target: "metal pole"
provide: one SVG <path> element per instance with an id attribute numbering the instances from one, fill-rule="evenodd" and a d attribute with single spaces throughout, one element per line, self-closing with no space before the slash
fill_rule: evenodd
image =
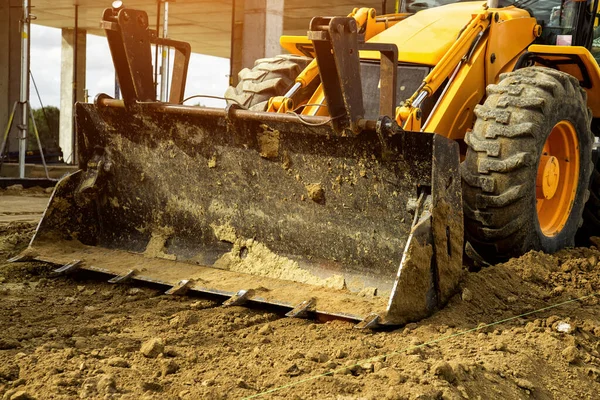
<path id="1" fill-rule="evenodd" d="M 154 75 L 154 80 L 155 96 L 157 95 L 158 85 L 158 69 L 159 65 L 158 64 L 160 47 L 157 43 L 155 46 L 155 52 Z M 156 33 L 158 37 L 160 34 L 160 28 L 161 4 L 161 0 L 157 0 L 157 10 L 156 29 Z M 161 96 L 156 96 L 159 97 Z"/>
<path id="2" fill-rule="evenodd" d="M 18 103 L 19 102 L 15 102 L 13 106 L 12 110 L 9 116 L 9 120 L 6 128 L 4 134 L 3 139 L 0 145 L 0 167 L 2 166 L 3 162 L 4 152 L 6 145 L 7 144 L 10 131 L 13 125 L 14 118 L 16 111 Z"/>
<path id="3" fill-rule="evenodd" d="M 231 26 L 230 49 L 230 61 L 229 84 L 231 86 L 235 86 L 234 83 L 233 72 L 234 74 L 234 51 L 235 29 L 235 21 L 236 17 L 235 13 L 236 7 L 236 0 L 232 0 L 231 21 Z"/>
<path id="4" fill-rule="evenodd" d="M 78 31 L 79 7 L 78 0 L 75 0 L 74 3 L 75 8 L 74 35 L 73 58 L 74 56 L 73 69 L 73 105 L 72 103 L 73 111 L 73 115 L 75 115 L 75 104 L 78 100 L 78 35 Z M 77 156 L 76 131 L 76 127 L 75 118 L 73 118 L 72 125 L 72 142 L 71 164 L 77 164 Z"/>
<path id="5" fill-rule="evenodd" d="M 43 151 L 43 147 L 41 143 L 41 139 L 40 138 L 38 129 L 35 120 L 32 108 L 30 106 L 29 110 L 32 123 L 40 154 L 44 169 L 45 173 L 47 179 L 50 179 L 48 170 Z"/>
<path id="6" fill-rule="evenodd" d="M 25 178 L 25 159 L 27 148 L 27 128 L 29 115 L 28 110 L 29 78 L 29 45 L 30 23 L 29 9 L 30 5 L 28 0 L 23 0 L 23 13 L 21 43 L 21 73 L 20 98 L 19 103 L 21 107 L 21 124 L 17 126 L 20 132 L 19 139 L 19 178 Z"/>
<path id="7" fill-rule="evenodd" d="M 169 47 L 163 45 L 162 52 L 162 58 L 161 81 L 161 102 L 168 102 L 168 86 L 167 88 L 169 68 L 167 55 L 169 51 Z M 164 6 L 163 36 L 166 39 L 168 36 L 168 18 L 169 2 L 170 1 L 166 0 Z"/>

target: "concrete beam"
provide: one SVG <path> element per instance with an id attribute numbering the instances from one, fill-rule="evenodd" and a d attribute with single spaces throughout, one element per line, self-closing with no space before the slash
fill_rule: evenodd
<path id="1" fill-rule="evenodd" d="M 74 104 L 78 101 L 84 101 L 84 92 L 86 85 L 86 42 L 87 32 L 80 29 L 76 35 L 74 29 L 68 29 L 64 28 L 62 34 L 61 77 L 59 139 L 59 144 L 62 150 L 64 159 L 66 163 L 73 164 L 77 163 L 76 154 L 76 145 L 74 131 Z M 75 60 L 75 35 L 77 38 L 77 60 Z M 77 69 L 76 77 L 74 77 L 74 67 L 76 61 Z"/>
<path id="2" fill-rule="evenodd" d="M 237 83 L 237 73 L 243 68 L 252 68 L 256 59 L 276 56 L 282 52 L 279 42 L 280 37 L 283 33 L 284 0 L 236 0 L 236 5 L 233 10 L 235 21 L 231 56 L 233 81 Z M 243 2 L 243 16 L 240 8 Z"/>
<path id="3" fill-rule="evenodd" d="M 15 103 L 19 101 L 20 93 L 20 69 L 21 63 L 20 20 L 22 17 L 22 2 L 19 0 L 11 0 L 9 1 L 0 1 L 0 50 L 0 93 L 0 131 L 2 134 L 0 137 L 0 145 L 2 141 L 4 133 L 8 123 L 9 116 Z M 21 120 L 21 111 L 18 106 L 16 112 L 14 119 L 13 127 L 9 134 L 9 138 L 5 152 L 14 152 L 18 151 L 18 136 L 19 132 L 17 126 Z"/>

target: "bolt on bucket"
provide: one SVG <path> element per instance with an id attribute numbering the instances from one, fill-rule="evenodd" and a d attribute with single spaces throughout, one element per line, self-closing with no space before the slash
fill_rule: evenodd
<path id="1" fill-rule="evenodd" d="M 144 102 L 127 111 L 119 101 L 100 98 L 95 104 L 77 104 L 76 109 L 80 170 L 60 180 L 28 250 L 21 256 L 66 266 L 65 271 L 82 268 L 111 274 L 113 281 L 136 280 L 155 282 L 172 287 L 171 292 L 196 291 L 224 296 L 231 305 L 246 302 L 274 304 L 292 309 L 292 315 L 321 314 L 378 324 L 401 324 L 423 318 L 444 304 L 456 289 L 462 270 L 462 211 L 457 144 L 438 135 L 404 131 L 398 128 L 388 132 L 366 129 L 356 136 L 337 136 L 324 118 L 250 112 L 231 108 L 224 110 Z"/>

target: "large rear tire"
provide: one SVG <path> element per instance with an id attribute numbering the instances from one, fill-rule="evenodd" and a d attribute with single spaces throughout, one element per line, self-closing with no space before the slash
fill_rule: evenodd
<path id="1" fill-rule="evenodd" d="M 565 247 L 574 245 L 575 235 L 582 222 L 582 214 L 589 195 L 588 187 L 593 166 L 591 161 L 593 136 L 591 132 L 591 114 L 587 106 L 587 96 L 576 78 L 563 72 L 541 67 L 529 67 L 505 74 L 498 85 L 488 85 L 486 102 L 474 110 L 477 118 L 473 130 L 464 137 L 468 147 L 465 160 L 461 165 L 463 188 L 466 238 L 477 252 L 487 261 L 497 262 L 535 249 L 551 253 Z"/>
<path id="2" fill-rule="evenodd" d="M 271 97 L 284 95 L 287 91 L 294 83 L 295 79 L 305 67 L 309 64 L 312 59 L 307 57 L 294 55 L 281 55 L 271 58 L 258 59 L 252 69 L 245 68 L 238 73 L 239 82 L 236 87 L 230 86 L 225 93 L 225 97 L 228 105 L 232 104 L 236 104 L 244 108 L 256 111 L 265 111 L 268 105 L 268 101 Z"/>

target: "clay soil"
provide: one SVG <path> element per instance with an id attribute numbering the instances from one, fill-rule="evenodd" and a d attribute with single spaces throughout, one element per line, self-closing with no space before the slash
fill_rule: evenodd
<path id="1" fill-rule="evenodd" d="M 78 273 L 68 277 L 52 278 L 50 266 L 35 262 L 11 264 L 4 261 L 24 249 L 34 230 L 34 218 L 0 220 L 0 399 L 225 399 L 244 398 L 272 390 L 260 398 L 298 399 L 600 399 L 600 295 L 600 252 L 596 247 L 571 249 L 550 255 L 533 252 L 509 262 L 467 274 L 460 291 L 445 308 L 426 320 L 392 330 L 359 332 L 350 322 L 290 319 L 273 309 L 222 308 L 216 299 L 166 296 L 160 288 L 109 284 L 94 275 Z M 0 211 L 9 214 L 2 199 L 9 194 L 0 189 Z M 24 203 L 38 197 L 20 193 Z M 559 306 L 540 311 L 535 310 L 566 302 Z"/>

